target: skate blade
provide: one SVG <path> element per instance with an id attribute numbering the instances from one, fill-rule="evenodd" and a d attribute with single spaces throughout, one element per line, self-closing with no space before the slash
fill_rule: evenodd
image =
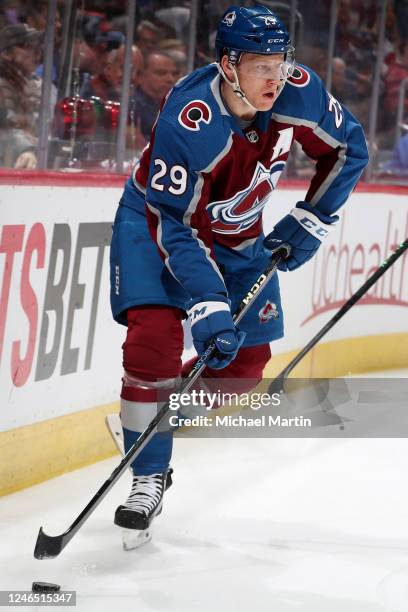
<path id="1" fill-rule="evenodd" d="M 123 549 L 127 551 L 139 548 L 151 541 L 152 537 L 152 531 L 151 527 L 144 530 L 126 529 L 122 528 L 122 541 Z"/>
<path id="2" fill-rule="evenodd" d="M 119 414 L 110 414 L 105 416 L 105 423 L 108 430 L 117 448 L 123 457 L 124 453 L 123 431 L 122 429 L 121 422 Z"/>

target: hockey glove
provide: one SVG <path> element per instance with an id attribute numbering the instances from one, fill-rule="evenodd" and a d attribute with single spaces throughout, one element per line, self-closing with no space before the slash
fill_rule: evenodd
<path id="1" fill-rule="evenodd" d="M 334 227 L 339 218 L 338 216 L 329 216 L 315 209 L 308 202 L 298 202 L 295 208 L 287 215 L 276 224 L 272 232 L 265 237 L 264 242 L 264 246 L 269 250 L 273 252 L 277 250 L 282 244 L 288 244 L 291 248 L 290 255 L 277 267 L 282 271 L 289 271 L 294 270 L 309 260 L 316 252 L 320 246 L 323 239 Z"/>
<path id="2" fill-rule="evenodd" d="M 235 326 L 231 314 L 228 299 L 220 294 L 210 294 L 202 298 L 192 301 L 189 305 L 188 315 L 191 323 L 191 328 L 194 346 L 199 356 L 204 352 L 212 340 L 216 343 L 216 351 L 213 356 L 207 363 L 208 367 L 215 369 L 221 369 L 227 366 L 236 356 L 245 338 L 246 333 L 238 330 Z"/>

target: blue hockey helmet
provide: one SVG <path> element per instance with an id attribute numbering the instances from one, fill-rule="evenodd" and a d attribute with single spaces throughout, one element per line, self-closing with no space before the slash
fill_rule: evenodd
<path id="1" fill-rule="evenodd" d="M 294 52 L 289 35 L 282 21 L 268 8 L 261 5 L 257 5 L 253 7 L 246 7 L 230 6 L 223 15 L 217 31 L 215 44 L 217 55 L 217 61 L 220 62 L 223 55 L 227 54 L 230 64 L 236 64 L 243 53 L 265 54 L 269 55 L 283 53 L 291 62 Z"/>

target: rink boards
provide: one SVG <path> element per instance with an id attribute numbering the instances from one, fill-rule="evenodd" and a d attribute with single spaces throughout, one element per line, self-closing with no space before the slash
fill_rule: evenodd
<path id="1" fill-rule="evenodd" d="M 19 183 L 0 175 L 0 202 L 3 223 L 0 244 L 1 297 L 0 302 L 0 493 L 6 493 L 108 456 L 116 452 L 103 426 L 103 415 L 117 409 L 121 378 L 121 348 L 125 329 L 112 322 L 109 305 L 108 269 L 111 226 L 123 181 L 121 177 L 65 176 L 50 174 L 24 176 Z M 286 337 L 273 345 L 273 357 L 266 374 L 273 376 L 316 333 L 408 233 L 408 189 L 376 186 L 353 193 L 336 231 L 330 234 L 315 259 L 294 273 L 280 275 L 285 315 Z M 408 258 L 406 254 L 392 267 L 359 304 L 353 308 L 299 367 L 296 374 L 304 376 L 336 376 L 378 369 L 407 367 L 408 363 Z M 264 215 L 266 230 L 305 195 L 305 185 L 288 183 L 274 193 Z M 189 337 L 186 333 L 186 355 L 191 353 Z"/>

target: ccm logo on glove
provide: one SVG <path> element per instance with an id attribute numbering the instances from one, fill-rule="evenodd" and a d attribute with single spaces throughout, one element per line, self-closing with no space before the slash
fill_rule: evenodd
<path id="1" fill-rule="evenodd" d="M 221 302 L 217 302 L 202 302 L 197 304 L 194 308 L 189 311 L 189 317 L 192 325 L 203 319 L 216 312 L 222 311 L 231 312 L 228 304 Z"/>
<path id="2" fill-rule="evenodd" d="M 320 246 L 322 241 L 334 228 L 335 224 L 338 220 L 338 216 L 330 216 L 318 211 L 312 211 L 310 203 L 304 202 L 299 202 L 295 208 L 275 225 L 274 230 L 264 239 L 264 246 L 273 252 L 282 245 L 288 245 L 291 250 L 287 258 L 279 264 L 278 269 L 282 271 L 294 270 L 308 261 L 317 251 Z"/>
<path id="3" fill-rule="evenodd" d="M 321 240 L 327 236 L 327 234 L 335 228 L 335 224 L 327 224 L 318 219 L 318 217 L 312 213 L 299 208 L 294 208 L 290 213 L 310 234 Z"/>
<path id="4" fill-rule="evenodd" d="M 231 342 L 225 339 L 218 337 L 216 338 L 216 342 L 223 343 L 221 344 L 231 345 Z"/>
<path id="5" fill-rule="evenodd" d="M 198 301 L 187 311 L 191 324 L 191 329 L 194 345 L 199 356 L 201 356 L 211 342 L 214 342 L 214 352 L 212 357 L 208 359 L 207 364 L 210 368 L 220 369 L 226 367 L 235 357 L 245 338 L 245 332 L 240 331 L 235 327 L 227 298 L 220 295 L 212 294 L 210 296 L 219 298 L 215 300 Z"/>

